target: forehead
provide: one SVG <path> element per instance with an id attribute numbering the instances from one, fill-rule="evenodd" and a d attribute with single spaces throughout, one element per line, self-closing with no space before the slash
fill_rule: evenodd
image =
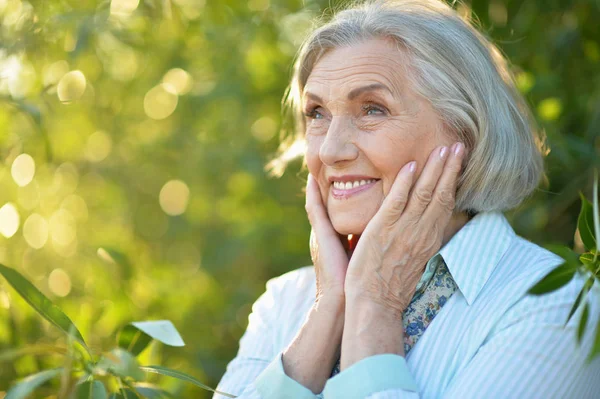
<path id="1" fill-rule="evenodd" d="M 407 57 L 403 50 L 392 41 L 384 39 L 372 39 L 360 43 L 330 50 L 319 59 L 314 66 L 307 80 L 303 94 L 309 92 L 327 97 L 341 96 L 350 91 L 354 88 L 368 84 L 384 84 L 395 94 L 399 95 L 406 86 Z"/>

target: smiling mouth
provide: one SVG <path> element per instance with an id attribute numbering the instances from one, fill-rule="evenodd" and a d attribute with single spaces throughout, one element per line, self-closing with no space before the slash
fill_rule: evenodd
<path id="1" fill-rule="evenodd" d="M 346 199 L 354 195 L 365 191 L 373 187 L 380 179 L 369 179 L 367 180 L 360 180 L 349 182 L 351 181 L 346 182 L 334 181 L 331 185 L 331 192 L 332 196 L 336 199 Z"/>

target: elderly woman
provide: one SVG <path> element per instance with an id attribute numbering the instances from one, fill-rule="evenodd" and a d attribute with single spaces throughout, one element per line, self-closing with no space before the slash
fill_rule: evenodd
<path id="1" fill-rule="evenodd" d="M 256 398 L 499 398 L 600 398 L 600 358 L 588 364 L 584 361 L 593 343 L 593 334 L 588 332 L 578 347 L 575 337 L 577 317 L 563 327 L 583 280 L 578 277 L 561 289 L 542 297 L 527 296 L 527 290 L 563 260 L 559 257 L 515 234 L 502 212 L 517 206 L 535 189 L 543 175 L 542 146 L 528 108 L 514 86 L 511 73 L 497 49 L 444 3 L 432 0 L 371 1 L 337 13 L 332 20 L 314 31 L 301 47 L 287 100 L 298 118 L 298 138 L 306 143 L 305 162 L 309 172 L 305 205 L 312 228 L 310 247 L 314 266 L 300 268 L 267 281 L 265 293 L 255 302 L 236 357 L 230 362 L 217 390 L 245 399 Z M 590 291 L 590 331 L 598 320 L 598 289 Z"/>

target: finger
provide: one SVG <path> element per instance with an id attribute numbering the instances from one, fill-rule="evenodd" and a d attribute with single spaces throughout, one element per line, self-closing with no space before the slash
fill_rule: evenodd
<path id="1" fill-rule="evenodd" d="M 455 207 L 455 199 L 458 179 L 462 168 L 462 163 L 465 156 L 465 149 L 463 143 L 455 143 L 450 150 L 449 156 L 441 176 L 437 184 L 433 194 L 433 198 L 422 217 L 449 220 Z"/>
<path id="2" fill-rule="evenodd" d="M 322 234 L 331 237 L 336 237 L 337 233 L 333 228 L 330 221 L 322 201 L 320 191 L 318 185 L 313 176 L 309 173 L 306 190 L 306 202 L 305 207 L 309 221 L 317 236 L 320 239 Z"/>
<path id="3" fill-rule="evenodd" d="M 435 148 L 430 155 L 427 162 L 416 183 L 409 197 L 405 212 L 407 219 L 415 221 L 420 219 L 432 199 L 433 193 L 437 183 L 443 171 L 444 165 L 448 156 L 448 149 L 445 145 Z"/>
<path id="4" fill-rule="evenodd" d="M 400 218 L 407 204 L 409 192 L 414 180 L 414 177 L 417 165 L 416 160 L 408 163 L 399 171 L 391 188 L 388 194 L 385 198 L 379 210 L 373 218 L 372 223 L 374 225 L 381 226 L 393 224 Z"/>

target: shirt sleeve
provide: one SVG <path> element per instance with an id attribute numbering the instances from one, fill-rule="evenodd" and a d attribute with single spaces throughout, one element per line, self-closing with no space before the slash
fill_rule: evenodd
<path id="1" fill-rule="evenodd" d="M 411 398 L 418 398 L 418 388 L 408 368 L 404 357 L 396 354 L 387 353 L 368 357 L 357 362 L 328 380 L 323 391 L 323 399 L 330 399 L 337 398 L 358 399 Z"/>
<path id="2" fill-rule="evenodd" d="M 282 352 L 277 353 L 274 347 L 276 328 L 281 306 L 282 279 L 274 278 L 266 282 L 266 290 L 256 301 L 252 306 L 252 310 L 249 316 L 249 325 L 240 340 L 238 352 L 234 359 L 230 361 L 216 389 L 218 391 L 233 395 L 240 399 L 312 399 L 316 397 L 310 390 L 288 376 L 284 372 L 282 361 Z M 215 392 L 212 399 L 225 399 L 230 397 Z"/>

